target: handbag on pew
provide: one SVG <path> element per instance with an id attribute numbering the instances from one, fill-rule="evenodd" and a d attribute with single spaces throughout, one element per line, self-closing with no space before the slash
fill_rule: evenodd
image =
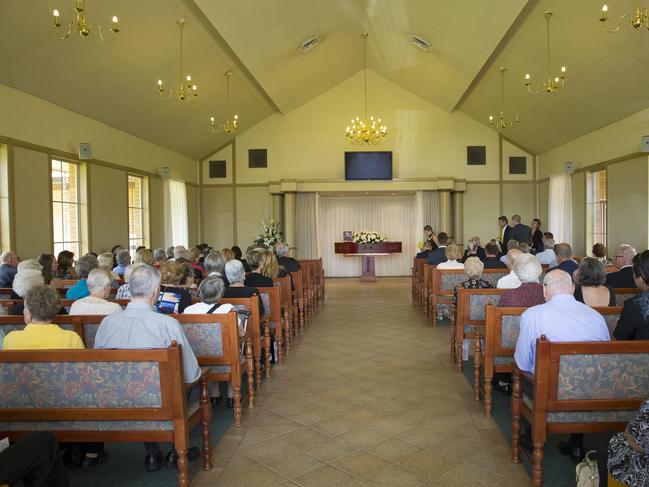
<path id="1" fill-rule="evenodd" d="M 591 450 L 586 453 L 583 461 L 576 466 L 576 477 L 577 487 L 599 487 L 599 474 L 597 460 L 591 459 L 591 454 L 595 454 L 596 450 Z"/>

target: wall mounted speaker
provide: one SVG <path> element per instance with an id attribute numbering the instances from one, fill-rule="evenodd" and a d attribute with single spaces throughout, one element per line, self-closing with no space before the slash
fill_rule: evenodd
<path id="1" fill-rule="evenodd" d="M 641 152 L 649 152 L 649 135 L 645 136 L 642 136 L 641 139 Z"/>
<path id="2" fill-rule="evenodd" d="M 565 163 L 564 164 L 564 172 L 567 174 L 571 174 L 573 173 L 575 168 L 575 164 L 572 162 L 567 162 Z"/>
<path id="3" fill-rule="evenodd" d="M 91 144 L 89 143 L 79 143 L 78 148 L 79 159 L 83 160 L 87 160 L 92 159 L 92 153 Z"/>
<path id="4" fill-rule="evenodd" d="M 171 168 L 169 167 L 161 167 L 159 171 L 159 173 L 162 179 L 167 179 L 171 178 Z"/>

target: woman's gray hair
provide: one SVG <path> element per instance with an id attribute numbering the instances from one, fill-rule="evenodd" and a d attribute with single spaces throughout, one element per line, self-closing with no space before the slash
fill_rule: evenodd
<path id="1" fill-rule="evenodd" d="M 176 260 L 180 260 L 181 259 L 186 261 L 191 262 L 191 254 L 190 250 L 185 248 L 179 249 L 176 248 L 174 251 L 174 256 Z"/>
<path id="2" fill-rule="evenodd" d="M 467 258 L 464 264 L 464 272 L 467 277 L 471 278 L 475 278 L 479 279 L 483 274 L 484 266 L 483 262 L 476 256 Z"/>
<path id="3" fill-rule="evenodd" d="M 32 321 L 41 322 L 50 322 L 58 313 L 61 307 L 60 297 L 58 291 L 47 285 L 41 284 L 31 288 L 25 295 L 24 306 L 32 314 Z"/>
<path id="4" fill-rule="evenodd" d="M 165 261 L 167 257 L 165 249 L 161 248 L 157 248 L 156 250 L 155 248 L 153 255 L 155 263 L 156 262 L 161 262 Z"/>
<path id="5" fill-rule="evenodd" d="M 113 262 L 113 257 L 112 253 L 103 253 L 99 255 L 98 254 L 97 260 L 98 258 L 98 268 L 106 270 L 110 270 L 114 267 Z"/>
<path id="6" fill-rule="evenodd" d="M 217 250 L 214 250 L 204 258 L 204 267 L 207 274 L 214 272 L 219 272 L 217 273 L 223 274 L 225 266 L 225 260 L 221 252 Z"/>
<path id="7" fill-rule="evenodd" d="M 201 300 L 203 302 L 207 304 L 216 304 L 220 300 L 224 293 L 225 287 L 222 279 L 216 276 L 210 276 L 204 279 L 203 279 L 198 289 L 198 296 Z"/>
<path id="8" fill-rule="evenodd" d="M 282 243 L 278 243 L 275 247 L 276 254 L 279 256 L 284 256 L 288 254 L 290 249 L 287 243 L 281 242 Z"/>
<path id="9" fill-rule="evenodd" d="M 76 266 L 77 272 L 80 278 L 87 278 L 90 271 L 98 267 L 98 260 L 93 254 L 87 254 L 78 259 Z"/>
<path id="10" fill-rule="evenodd" d="M 14 292 L 19 296 L 24 298 L 27 292 L 33 287 L 44 284 L 44 278 L 41 271 L 32 269 L 26 269 L 16 273 L 14 278 L 12 287 Z"/>
<path id="11" fill-rule="evenodd" d="M 88 275 L 87 282 L 87 286 L 91 294 L 96 293 L 102 292 L 105 288 L 110 287 L 112 283 L 112 278 L 106 270 L 99 268 L 92 270 Z"/>
<path id="12" fill-rule="evenodd" d="M 147 298 L 151 297 L 159 286 L 161 277 L 159 271 L 155 268 L 146 264 L 142 264 L 132 271 L 129 282 L 129 290 L 132 298 Z"/>
<path id="13" fill-rule="evenodd" d="M 118 265 L 120 265 L 125 266 L 130 264 L 131 262 L 131 256 L 128 250 L 120 250 L 116 255 L 116 261 Z"/>
<path id="14" fill-rule="evenodd" d="M 146 264 L 145 264 L 141 262 L 137 262 L 139 263 L 134 263 L 127 266 L 125 271 L 124 274 L 124 280 L 127 284 L 128 283 L 131 275 L 134 270 Z"/>
<path id="15" fill-rule="evenodd" d="M 35 259 L 26 259 L 26 260 L 19 262 L 17 268 L 17 272 L 28 270 L 34 270 L 42 272 L 43 266 Z"/>
<path id="16" fill-rule="evenodd" d="M 542 272 L 542 267 L 534 255 L 523 253 L 516 257 L 512 270 L 522 283 L 539 283 L 539 278 Z"/>
<path id="17" fill-rule="evenodd" d="M 229 261 L 225 265 L 225 273 L 228 280 L 231 284 L 238 283 L 243 283 L 245 276 L 245 271 L 242 263 L 238 259 L 234 259 Z"/>

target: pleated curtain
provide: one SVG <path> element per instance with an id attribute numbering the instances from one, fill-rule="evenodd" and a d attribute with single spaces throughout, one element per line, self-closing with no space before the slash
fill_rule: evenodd
<path id="1" fill-rule="evenodd" d="M 345 257 L 334 252 L 334 242 L 343 241 L 343 231 L 373 230 L 388 237 L 390 241 L 402 241 L 403 253 L 376 257 L 376 276 L 409 276 L 417 240 L 421 239 L 422 227 L 417 216 L 418 212 L 417 195 L 398 196 L 320 197 L 318 204 L 318 240 L 326 274 L 329 277 L 353 277 L 361 275 L 361 257 Z"/>
<path id="2" fill-rule="evenodd" d="M 186 187 L 183 181 L 165 180 L 165 216 L 165 236 L 166 246 L 171 246 L 182 245 L 188 248 L 188 225 L 187 204 Z"/>
<path id="3" fill-rule="evenodd" d="M 296 234 L 297 256 L 300 259 L 317 259 L 320 255 L 318 245 L 319 240 L 318 227 L 318 209 L 319 195 L 316 193 L 297 193 L 296 204 Z"/>
<path id="4" fill-rule="evenodd" d="M 549 183 L 549 192 L 548 199 L 549 203 L 548 222 L 548 230 L 554 234 L 554 239 L 556 243 L 566 242 L 572 244 L 572 183 L 570 174 L 560 174 L 550 176 Z"/>

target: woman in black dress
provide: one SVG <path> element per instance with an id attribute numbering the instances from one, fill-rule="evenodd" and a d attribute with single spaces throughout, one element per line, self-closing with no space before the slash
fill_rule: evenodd
<path id="1" fill-rule="evenodd" d="M 613 334 L 616 340 L 649 340 L 649 249 L 633 257 L 633 272 L 636 285 L 642 292 L 625 301 L 623 307 L 619 320 Z"/>
<path id="2" fill-rule="evenodd" d="M 531 252 L 534 254 L 544 251 L 543 237 L 543 233 L 541 229 L 541 220 L 537 218 L 532 220 L 530 228 L 532 235 Z"/>

